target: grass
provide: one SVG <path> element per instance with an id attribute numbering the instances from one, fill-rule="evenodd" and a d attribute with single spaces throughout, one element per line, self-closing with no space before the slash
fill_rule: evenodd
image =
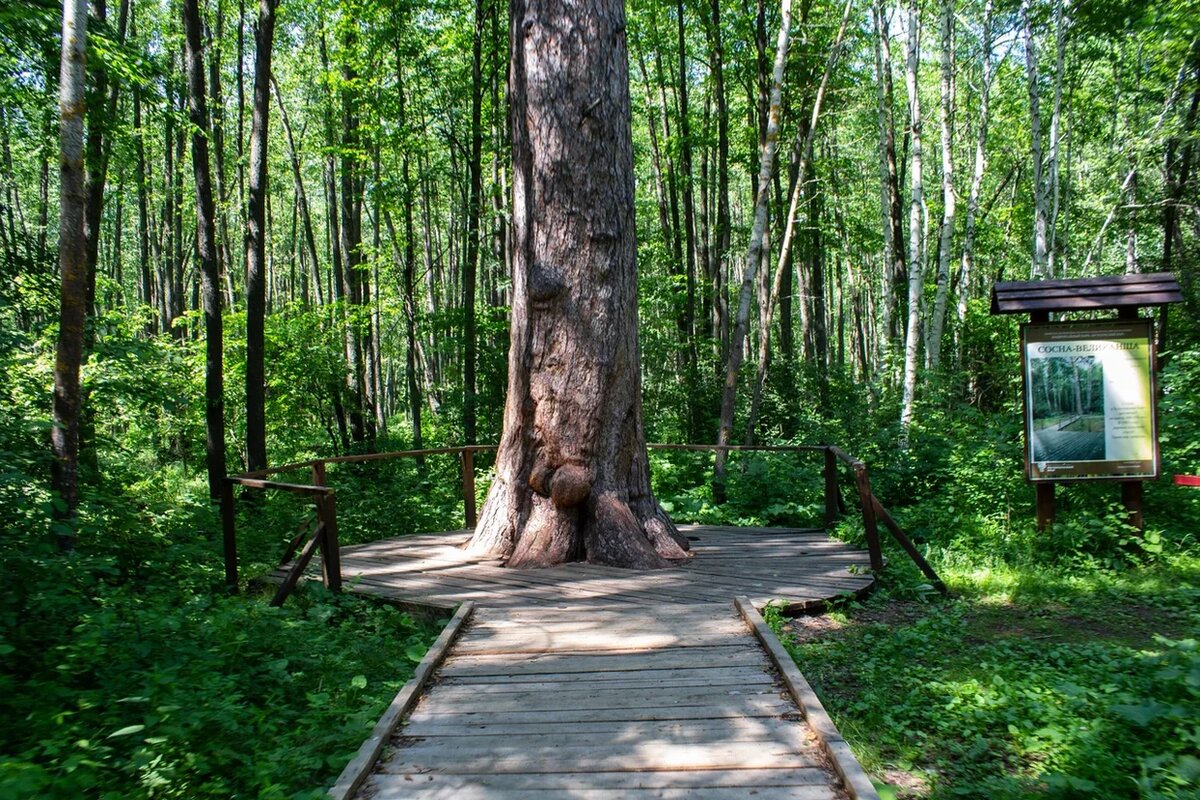
<path id="1" fill-rule="evenodd" d="M 793 655 L 884 795 L 899 798 L 1194 798 L 1200 796 L 1200 660 L 1195 637 L 1200 625 L 1200 557 L 1179 553 L 1150 567 L 1130 571 L 996 567 L 942 570 L 955 599 L 930 599 L 906 589 L 903 570 L 865 603 L 846 606 L 822 618 L 775 622 Z"/>

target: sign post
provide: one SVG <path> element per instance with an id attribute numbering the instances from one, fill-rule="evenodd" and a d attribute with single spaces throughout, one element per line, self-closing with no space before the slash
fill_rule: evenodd
<path id="1" fill-rule="evenodd" d="M 1157 439 L 1155 329 L 1153 320 L 1138 317 L 1139 307 L 1158 306 L 1183 299 L 1177 283 L 1168 273 L 1087 279 L 996 283 L 992 296 L 992 314 L 1029 312 L 1031 321 L 1021 326 L 1026 478 L 1036 486 L 1038 528 L 1043 531 L 1054 523 L 1056 483 L 1102 480 L 1120 482 L 1130 525 L 1144 531 L 1142 500 L 1143 481 L 1160 477 L 1160 458 Z M 1050 313 L 1094 310 L 1117 309 L 1117 318 L 1050 322 Z"/>

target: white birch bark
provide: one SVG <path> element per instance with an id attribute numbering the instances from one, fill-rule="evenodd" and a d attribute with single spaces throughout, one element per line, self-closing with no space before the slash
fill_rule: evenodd
<path id="1" fill-rule="evenodd" d="M 1047 259 L 1047 277 L 1053 277 L 1058 273 L 1057 244 L 1057 223 L 1060 206 L 1060 193 L 1059 160 L 1060 142 L 1062 138 L 1061 127 L 1065 53 L 1069 21 L 1065 16 L 1066 0 L 1057 0 L 1055 7 L 1056 53 L 1054 85 L 1054 99 L 1049 136 L 1049 149 L 1047 167 L 1051 205 L 1048 224 L 1049 236 Z"/>
<path id="2" fill-rule="evenodd" d="M 86 196 L 84 153 L 84 131 L 86 74 L 87 0 L 64 0 L 59 100 L 60 138 L 60 211 L 59 234 L 60 301 L 59 327 L 54 375 L 54 425 L 50 433 L 54 453 L 53 482 L 64 504 L 57 517 L 68 520 L 74 519 L 78 501 L 79 420 L 81 403 L 80 372 L 83 354 L 87 291 L 87 265 L 85 228 Z M 67 550 L 73 546 L 74 535 L 61 533 L 58 537 L 60 548 Z"/>
<path id="3" fill-rule="evenodd" d="M 813 106 L 804 140 L 795 142 L 800 155 L 795 183 L 792 187 L 783 237 L 770 290 L 767 294 L 767 302 L 762 304 L 762 323 L 758 349 L 758 361 L 747 428 L 746 445 L 751 444 L 768 368 L 770 339 L 770 326 L 782 289 L 784 274 L 793 244 L 800 199 L 807 181 L 807 172 L 811 163 L 817 127 L 826 91 L 833 72 L 838 62 L 852 6 L 854 0 L 846 0 L 838 32 L 827 59 L 826 65 L 813 102 Z M 798 263 L 797 286 L 803 286 L 802 267 Z M 801 302 L 800 307 L 803 315 L 808 304 Z"/>
<path id="4" fill-rule="evenodd" d="M 917 79 L 920 27 L 918 0 L 910 0 L 908 10 L 908 36 L 905 80 L 907 89 L 911 131 L 910 162 L 911 193 L 909 227 L 908 301 L 901 417 L 901 424 L 906 432 L 913 419 L 920 336 L 920 303 L 922 291 L 922 255 L 924 194 L 922 168 L 921 110 Z"/>
<path id="5" fill-rule="evenodd" d="M 968 198 L 962 253 L 961 270 L 957 303 L 957 314 L 960 325 L 965 321 L 972 283 L 975 279 L 974 260 L 974 247 L 982 184 L 987 165 L 986 144 L 989 120 L 989 102 L 991 84 L 993 77 L 992 35 L 991 18 L 994 0 L 986 0 L 982 19 L 982 36 L 983 60 L 980 93 L 980 109 L 974 155 L 973 175 Z"/>
<path id="6" fill-rule="evenodd" d="M 1038 83 L 1037 51 L 1030 16 L 1030 0 L 1022 0 L 1020 8 L 1025 49 L 1026 70 L 1030 108 L 1032 175 L 1035 205 L 1031 278 L 1036 280 L 1048 277 L 1048 215 L 1041 133 L 1040 94 Z"/>
<path id="7" fill-rule="evenodd" d="M 878 152 L 880 175 L 880 207 L 883 230 L 883 256 L 882 285 L 883 297 L 890 299 L 895 291 L 892 278 L 893 274 L 894 250 L 898 243 L 894 241 L 891 217 L 891 192 L 887 157 L 891 122 L 891 110 L 888 103 L 885 85 L 885 70 L 890 70 L 890 58 L 886 64 L 883 44 L 887 22 L 883 10 L 882 0 L 876 0 L 871 10 L 876 31 L 874 42 L 877 114 L 879 134 Z M 883 329 L 891 330 L 892 303 L 885 301 L 883 305 Z M 884 336 L 881 345 L 881 356 L 886 357 L 891 338 Z"/>
<path id="8" fill-rule="evenodd" d="M 766 137 L 762 147 L 755 205 L 754 218 L 740 291 L 734 331 L 728 357 L 717 441 L 718 446 L 728 445 L 731 440 L 736 389 L 749 324 L 750 308 L 758 266 L 761 259 L 767 218 L 767 206 L 771 185 L 771 177 L 779 136 L 783 74 L 787 56 L 791 15 L 791 0 L 782 0 L 780 27 L 773 70 Z M 714 469 L 714 497 L 723 501 L 726 466 L 726 452 L 718 449 Z"/>
<path id="9" fill-rule="evenodd" d="M 941 24 L 941 94 L 940 119 L 943 215 L 941 227 L 934 310 L 927 347 L 927 366 L 934 371 L 940 367 L 941 342 L 943 335 L 949 295 L 951 252 L 957 205 L 957 199 L 954 188 L 953 141 L 954 71 L 954 22 L 955 0 L 943 0 Z"/>

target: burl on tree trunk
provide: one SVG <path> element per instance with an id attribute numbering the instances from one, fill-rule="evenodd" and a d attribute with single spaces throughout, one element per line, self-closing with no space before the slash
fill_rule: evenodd
<path id="1" fill-rule="evenodd" d="M 539 567 L 579 560 L 631 568 L 659 568 L 688 555 L 688 545 L 653 496 L 643 429 L 637 318 L 635 216 L 624 0 L 595 0 L 566 4 L 553 0 L 512 0 L 510 91 L 514 169 L 513 190 L 514 276 L 507 401 L 495 477 L 469 550 L 503 557 L 513 567 Z"/>

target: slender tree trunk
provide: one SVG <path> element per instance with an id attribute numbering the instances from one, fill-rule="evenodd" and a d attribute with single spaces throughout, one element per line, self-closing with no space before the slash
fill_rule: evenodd
<path id="1" fill-rule="evenodd" d="M 299 152 L 296 146 L 286 110 L 276 82 L 272 75 L 272 82 L 291 164 L 294 184 L 303 230 L 304 244 L 313 268 L 313 276 L 320 276 L 317 267 L 319 262 L 312 221 L 300 166 Z M 318 305 L 324 305 L 323 291 L 319 279 L 313 281 Z"/>
<path id="2" fill-rule="evenodd" d="M 759 171 L 753 224 L 739 296 L 738 309 L 726 369 L 717 441 L 718 447 L 728 445 L 731 441 L 738 378 L 749 324 L 750 308 L 755 279 L 762 255 L 772 171 L 778 142 L 784 66 L 786 62 L 790 34 L 791 0 L 782 0 L 780 28 L 771 82 L 767 129 L 759 162 Z M 727 452 L 720 448 L 716 454 L 713 482 L 714 501 L 724 502 L 726 495 L 725 485 Z"/>
<path id="3" fill-rule="evenodd" d="M 1054 83 L 1054 97 L 1049 136 L 1047 166 L 1049 199 L 1047 273 L 1051 278 L 1058 274 L 1058 220 L 1061 200 L 1059 155 L 1062 136 L 1061 127 L 1065 58 L 1069 21 L 1065 17 L 1065 0 L 1056 0 L 1054 16 L 1055 21 L 1056 51 Z"/>
<path id="4" fill-rule="evenodd" d="M 115 80 L 110 84 L 106 68 L 101 65 L 94 70 L 94 99 L 89 105 L 87 121 L 87 190 L 88 196 L 85 223 L 88 275 L 87 300 L 89 313 L 96 313 L 95 299 L 100 232 L 102 221 L 104 194 L 111 141 L 106 135 L 109 125 L 115 122 L 119 85 Z M 118 17 L 118 42 L 123 44 L 128 18 L 129 0 L 122 0 Z M 101 27 L 107 26 L 107 8 L 105 0 L 91 0 L 97 21 Z"/>
<path id="5" fill-rule="evenodd" d="M 710 0 L 711 14 L 711 42 L 710 67 L 712 75 L 717 129 L 716 196 L 716 217 L 713 246 L 710 251 L 706 268 L 709 287 L 713 297 L 713 316 L 711 322 L 711 337 L 719 342 L 724 340 L 728 316 L 723 277 L 723 265 L 731 243 L 731 221 L 730 216 L 728 155 L 729 149 L 728 110 L 724 78 L 724 53 L 720 7 L 720 0 Z"/>
<path id="6" fill-rule="evenodd" d="M 85 0 L 64 0 L 59 107 L 60 129 L 60 210 L 59 233 L 60 307 L 54 378 L 54 422 L 51 437 L 55 459 L 53 463 L 53 483 L 64 505 L 55 514 L 70 527 L 77 513 L 79 494 L 78 478 L 79 422 L 81 399 L 80 379 L 87 305 L 87 240 L 85 232 L 86 195 L 83 131 L 86 111 L 85 84 L 87 21 L 87 4 Z M 61 549 L 70 550 L 74 543 L 73 529 L 69 527 L 65 531 L 59 527 L 58 540 Z"/>
<path id="7" fill-rule="evenodd" d="M 920 338 L 920 304 L 922 292 L 923 240 L 923 226 L 924 194 L 922 168 L 922 121 L 917 79 L 917 70 L 919 59 L 920 20 L 917 0 L 910 0 L 906 71 L 906 86 L 908 94 L 911 133 L 910 168 L 911 194 L 909 222 L 908 283 L 908 320 L 906 328 L 901 420 L 902 427 L 906 432 L 913 418 Z M 907 442 L 906 433 L 903 445 Z"/>
<path id="8" fill-rule="evenodd" d="M 697 275 L 697 240 L 695 216 L 693 159 L 689 98 L 687 46 L 685 34 L 685 1 L 677 0 L 676 11 L 679 76 L 678 89 L 680 172 L 684 220 L 686 280 L 686 301 L 681 322 L 682 343 L 685 359 L 684 372 L 687 395 L 687 416 L 690 439 L 699 438 L 699 418 L 696 396 L 699 385 L 695 331 Z"/>
<path id="9" fill-rule="evenodd" d="M 941 22 L 941 94 L 940 117 L 943 216 L 941 224 L 935 300 L 926 357 L 926 366 L 935 371 L 940 368 L 941 349 L 949 296 L 953 233 L 956 216 L 957 200 L 954 184 L 953 138 L 954 96 L 954 32 L 955 0 L 943 0 Z"/>
<path id="10" fill-rule="evenodd" d="M 349 397 L 349 417 L 352 440 L 357 444 L 373 438 L 373 423 L 369 424 L 365 413 L 367 394 L 362 309 L 365 304 L 362 240 L 362 207 L 365 188 L 359 162 L 363 154 L 358 113 L 358 72 L 354 62 L 358 45 L 357 31 L 355 22 L 343 27 L 343 53 L 341 97 L 342 121 L 340 155 L 340 229 L 346 324 L 345 352 L 347 364 L 347 389 Z"/>
<path id="11" fill-rule="evenodd" d="M 1041 134 L 1040 95 L 1038 84 L 1038 67 L 1036 43 L 1030 16 L 1030 0 L 1021 0 L 1020 8 L 1026 56 L 1026 71 L 1030 106 L 1031 128 L 1032 177 L 1034 194 L 1034 213 L 1033 254 L 1031 276 L 1035 280 L 1050 277 L 1048 251 L 1048 205 Z"/>
<path id="12" fill-rule="evenodd" d="M 805 196 L 809 169 L 812 161 L 816 132 L 827 87 L 840 57 L 841 48 L 853 3 L 848 1 L 843 8 L 839 29 L 829 53 L 823 73 L 813 100 L 813 106 L 810 116 L 798 130 L 794 149 L 798 154 L 782 241 L 767 303 L 763 305 L 761 312 L 765 321 L 759 343 L 758 359 L 746 432 L 746 444 L 752 443 L 769 363 L 769 327 L 777 304 L 784 294 L 784 275 L 789 272 L 793 261 L 792 253 L 801 196 Z M 809 330 L 810 323 L 808 307 L 802 298 L 801 312 L 805 330 Z M 819 226 L 813 224 L 811 212 L 809 216 L 811 226 L 815 231 Z M 800 274 L 797 285 L 807 285 Z M 790 317 L 790 308 L 786 313 Z"/>
<path id="13" fill-rule="evenodd" d="M 270 96 L 271 62 L 276 14 L 276 0 L 259 0 L 258 22 L 255 31 L 256 48 L 250 148 L 246 251 L 247 341 L 246 368 L 246 430 L 247 464 L 251 471 L 264 469 L 267 465 L 265 403 L 265 367 L 266 243 L 267 151 Z"/>
<path id="14" fill-rule="evenodd" d="M 980 106 L 974 153 L 973 175 L 969 192 L 962 249 L 961 273 L 959 279 L 957 310 L 960 332 L 965 322 L 975 276 L 974 261 L 974 250 L 976 231 L 980 208 L 980 194 L 987 165 L 986 148 L 989 120 L 989 104 L 991 84 L 993 79 L 992 36 L 992 18 L 993 0 L 985 0 L 982 23 L 982 69 L 980 91 Z"/>
<path id="15" fill-rule="evenodd" d="M 210 498 L 221 498 L 225 469 L 224 397 L 223 366 L 223 325 L 221 311 L 220 274 L 208 145 L 210 126 L 205 93 L 205 69 L 202 47 L 202 24 L 197 0 L 184 0 L 183 15 L 186 34 L 186 68 L 189 93 L 189 117 L 192 127 L 192 157 L 196 196 L 197 230 L 197 247 L 200 263 L 206 344 L 205 384 L 206 456 Z"/>
<path id="16" fill-rule="evenodd" d="M 509 566 L 543 566 L 579 559 L 625 567 L 654 568 L 686 555 L 687 544 L 654 498 L 650 485 L 641 410 L 640 355 L 637 341 L 636 240 L 624 4 L 615 0 L 592 0 L 568 5 L 548 0 L 512 0 L 510 92 L 514 161 L 514 277 L 508 393 L 495 477 L 469 550 L 507 557 Z"/>
<path id="17" fill-rule="evenodd" d="M 476 281 L 479 264 L 480 219 L 482 211 L 482 46 L 485 18 L 484 0 L 475 0 L 475 30 L 472 55 L 471 146 L 468 168 L 470 185 L 466 239 L 466 257 L 463 267 L 463 284 L 462 289 L 464 321 L 463 383 L 463 419 L 464 443 L 470 445 L 477 442 L 477 419 L 476 358 L 477 340 L 475 314 Z"/>

